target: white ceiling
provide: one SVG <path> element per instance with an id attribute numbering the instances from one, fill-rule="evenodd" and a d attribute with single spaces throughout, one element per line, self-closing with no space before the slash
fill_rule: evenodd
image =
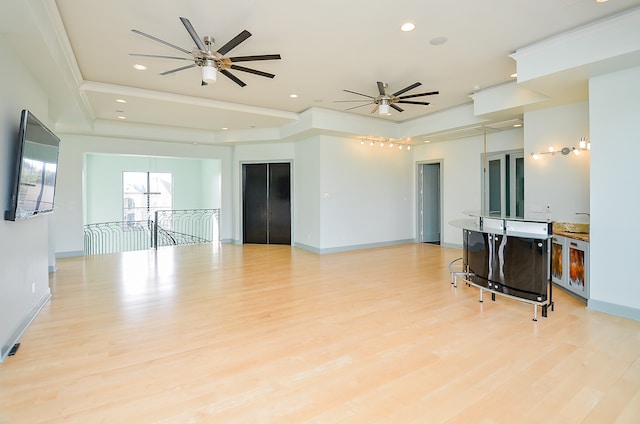
<path id="1" fill-rule="evenodd" d="M 406 94 L 439 90 L 441 94 L 425 98 L 432 106 L 404 105 L 404 112 L 375 118 L 400 122 L 470 102 L 472 92 L 511 81 L 516 68 L 509 54 L 533 43 L 639 5 L 639 0 L 610 0 L 602 4 L 592 0 L 401 0 L 396 2 L 375 0 L 325 0 L 320 2 L 293 0 L 254 1 L 185 0 L 162 2 L 155 0 L 45 0 L 41 9 L 32 5 L 29 13 L 21 0 L 5 0 L 8 10 L 0 20 L 3 35 L 35 74 L 53 73 L 43 60 L 61 50 L 64 60 L 57 59 L 59 77 L 42 80 L 54 97 L 51 102 L 56 125 L 74 127 L 79 116 L 69 113 L 71 100 L 82 111 L 81 118 L 90 126 L 95 121 L 118 121 L 117 115 L 126 116 L 126 122 L 184 127 L 213 131 L 279 127 L 295 120 L 298 114 L 312 107 L 342 111 L 356 104 L 334 102 L 361 98 L 342 91 L 346 89 L 375 96 L 377 92 L 376 81 L 387 82 L 392 92 L 419 81 L 423 85 Z M 181 55 L 178 51 L 133 33 L 134 28 L 190 50 L 195 46 L 178 17 L 188 17 L 200 36 L 213 35 L 218 48 L 245 29 L 254 35 L 233 50 L 228 57 L 280 53 L 283 60 L 242 63 L 248 67 L 276 74 L 274 80 L 242 72 L 232 71 L 247 84 L 243 89 L 220 74 L 216 83 L 201 87 L 199 69 L 190 69 L 167 76 L 157 74 L 187 64 L 178 60 L 133 58 L 129 53 Z M 416 30 L 406 33 L 399 31 L 402 22 L 414 22 Z M 369 116 L 370 105 L 346 112 Z M 446 37 L 448 42 L 436 46 L 430 42 L 437 37 Z M 147 71 L 137 71 L 131 66 L 137 62 L 148 66 Z M 43 19 L 51 23 L 49 33 L 42 23 Z M 128 100 L 124 105 L 115 102 L 119 97 Z M 50 53 L 32 54 L 44 48 Z M 23 16 L 30 13 L 37 17 L 28 19 Z"/>

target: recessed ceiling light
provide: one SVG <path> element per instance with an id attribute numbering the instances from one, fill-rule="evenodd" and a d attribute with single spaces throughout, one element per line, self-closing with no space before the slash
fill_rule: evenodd
<path id="1" fill-rule="evenodd" d="M 516 78 L 517 77 L 517 73 L 514 73 L 509 76 L 512 78 Z"/>
<path id="2" fill-rule="evenodd" d="M 607 0 L 596 0 L 597 3 L 603 3 L 609 1 Z"/>
<path id="3" fill-rule="evenodd" d="M 121 103 L 126 103 L 128 102 L 124 99 L 117 99 L 116 102 Z"/>
<path id="4" fill-rule="evenodd" d="M 429 143 L 432 141 L 428 140 L 424 140 L 424 143 Z"/>
<path id="5" fill-rule="evenodd" d="M 513 127 L 516 128 L 522 127 L 522 124 L 514 124 Z"/>
<path id="6" fill-rule="evenodd" d="M 139 70 L 146 70 L 147 68 L 146 66 L 139 64 L 134 64 L 133 67 L 134 69 Z"/>
<path id="7" fill-rule="evenodd" d="M 120 115 L 116 118 L 123 120 L 127 118 L 126 117 L 122 115 Z"/>
<path id="8" fill-rule="evenodd" d="M 228 131 L 228 127 L 222 127 L 221 129 L 226 131 L 227 129 Z"/>
<path id="9" fill-rule="evenodd" d="M 410 22 L 406 22 L 408 23 L 404 23 L 401 27 L 401 30 L 404 32 L 408 32 L 414 30 L 416 25 Z"/>
<path id="10" fill-rule="evenodd" d="M 438 37 L 436 37 L 430 40 L 430 44 L 435 45 L 441 45 L 447 42 L 449 38 L 442 36 Z"/>
<path id="11" fill-rule="evenodd" d="M 296 94 L 290 94 L 289 97 L 292 98 L 298 98 L 298 95 Z"/>

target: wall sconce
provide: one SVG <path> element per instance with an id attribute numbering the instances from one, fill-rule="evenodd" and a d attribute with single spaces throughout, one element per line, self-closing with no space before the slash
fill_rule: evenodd
<path id="1" fill-rule="evenodd" d="M 581 151 L 590 150 L 590 142 L 585 137 L 581 137 L 578 148 L 574 147 L 564 147 L 560 150 L 556 150 L 553 146 L 550 146 L 546 152 L 540 152 L 536 153 L 532 152 L 531 155 L 534 160 L 540 159 L 541 155 L 549 154 L 554 155 L 557 153 L 561 153 L 563 155 L 567 155 L 572 152 L 576 155 L 579 155 Z"/>
<path id="2" fill-rule="evenodd" d="M 579 144 L 579 148 L 582 149 L 590 150 L 590 141 L 586 140 L 586 138 L 585 137 L 581 137 Z"/>

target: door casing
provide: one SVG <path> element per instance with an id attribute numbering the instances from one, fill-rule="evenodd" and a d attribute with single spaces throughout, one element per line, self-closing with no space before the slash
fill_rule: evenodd
<path id="1" fill-rule="evenodd" d="M 242 237 L 243 243 L 274 244 L 291 244 L 292 236 L 292 200 L 291 162 L 279 162 L 241 163 L 241 207 Z"/>
<path id="2" fill-rule="evenodd" d="M 416 186 L 417 190 L 416 203 L 417 208 L 416 213 L 416 217 L 417 241 L 422 242 L 435 243 L 440 244 L 442 241 L 443 215 L 442 210 L 443 176 L 444 160 L 433 160 L 431 161 L 422 161 L 417 163 L 417 177 Z M 437 198 L 436 203 L 430 210 L 425 210 L 425 197 Z M 429 173 L 436 172 L 437 178 L 425 178 L 425 170 L 428 177 Z M 425 183 L 429 184 L 425 191 Z"/>

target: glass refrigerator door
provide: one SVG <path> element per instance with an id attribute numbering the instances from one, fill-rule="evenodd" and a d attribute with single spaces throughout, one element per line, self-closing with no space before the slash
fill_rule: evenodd
<path id="1" fill-rule="evenodd" d="M 552 282 L 564 287 L 566 287 L 566 274 L 564 270 L 566 243 L 565 237 L 559 236 L 554 236 L 552 239 L 551 268 L 552 278 Z"/>
<path id="2" fill-rule="evenodd" d="M 588 267 L 589 261 L 589 245 L 585 242 L 577 240 L 568 240 L 567 246 L 568 248 L 568 273 L 567 288 L 573 292 L 586 299 L 589 297 L 589 271 Z"/>

